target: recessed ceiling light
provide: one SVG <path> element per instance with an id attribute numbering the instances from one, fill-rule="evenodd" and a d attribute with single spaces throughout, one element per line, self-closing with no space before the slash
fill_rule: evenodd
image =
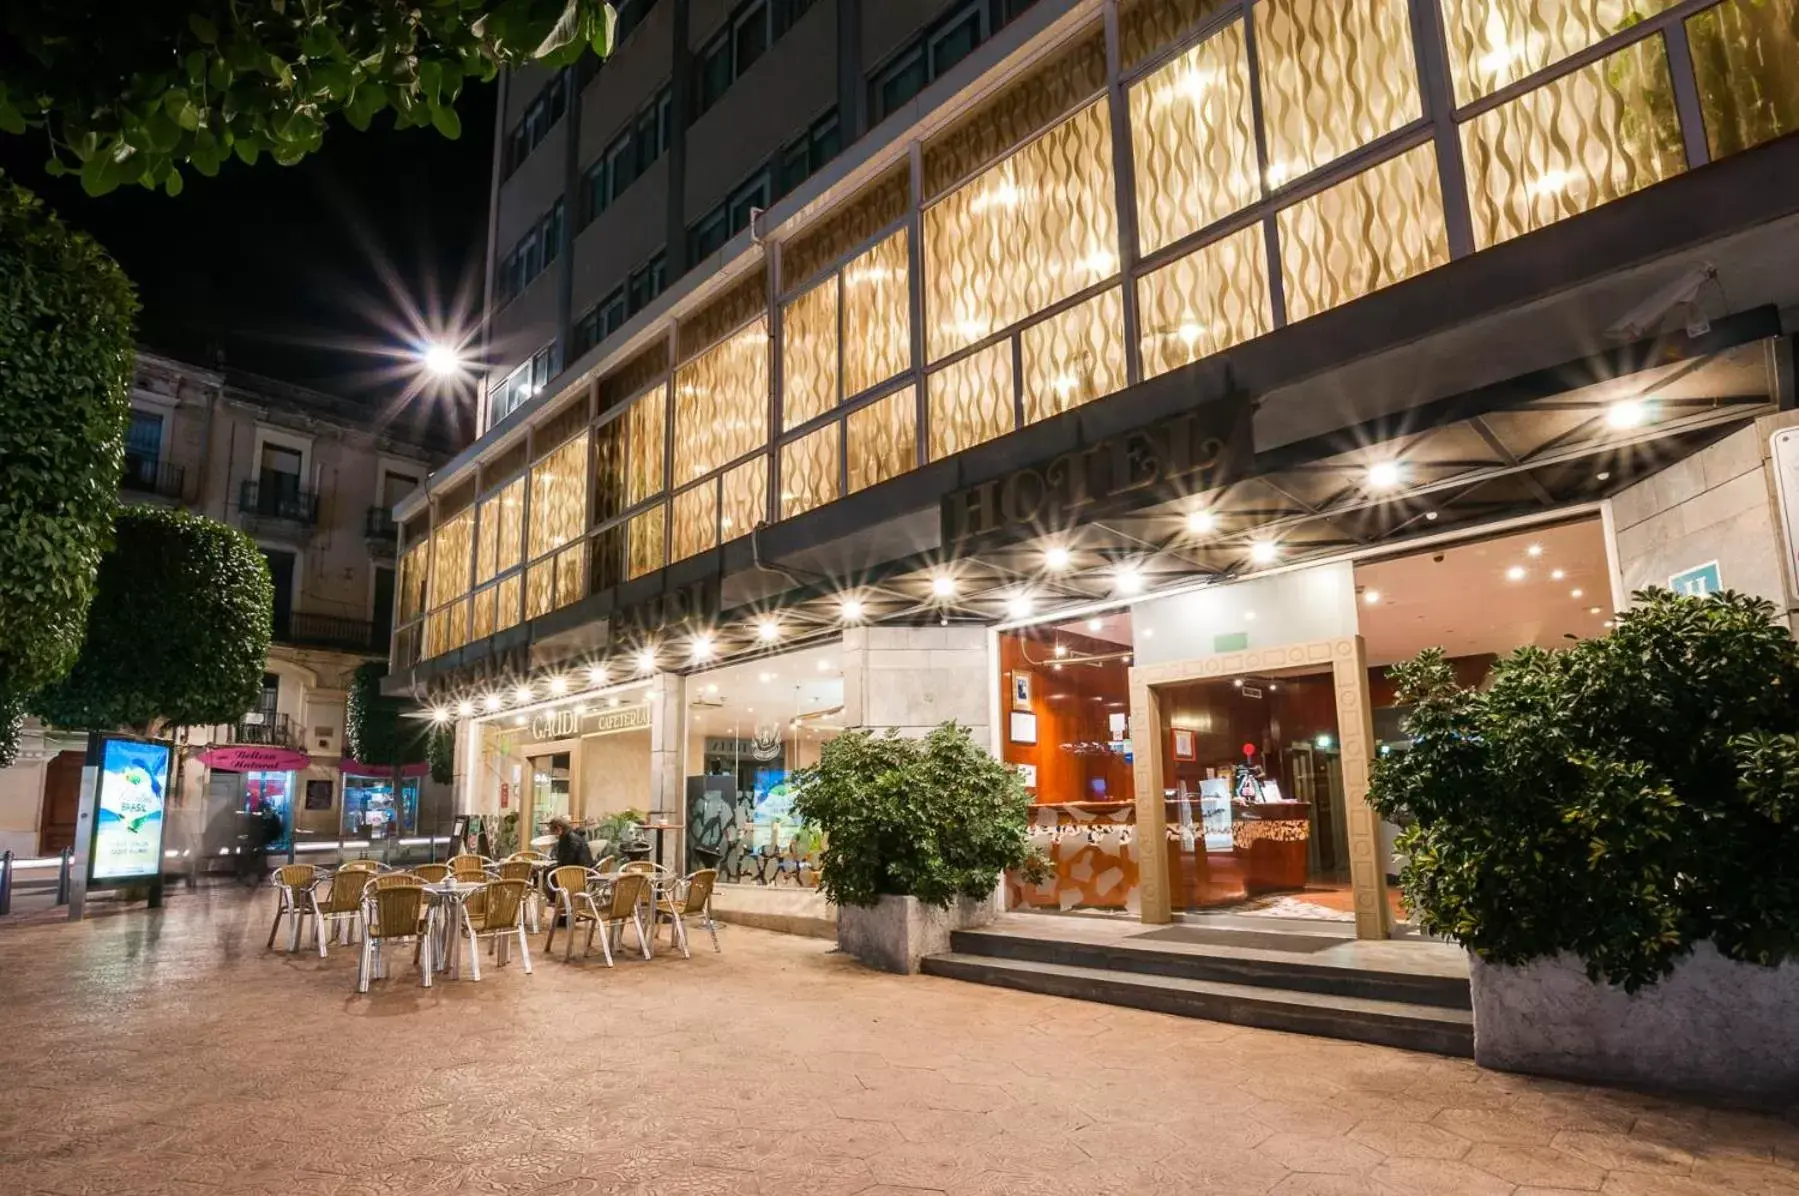
<path id="1" fill-rule="evenodd" d="M 502 704 L 502 698 L 496 693 L 490 693 L 485 698 L 483 704 L 485 709 L 490 712 L 499 710 Z"/>
<path id="2" fill-rule="evenodd" d="M 709 695 L 716 695 L 719 691 L 719 686 L 715 683 L 708 683 L 704 688 L 704 692 Z"/>
<path id="3" fill-rule="evenodd" d="M 1609 481 L 1611 477 L 1611 471 L 1601 471 L 1596 474 L 1596 479 L 1601 482 Z"/>
<path id="4" fill-rule="evenodd" d="M 1584 595 L 1584 590 L 1580 588 L 1575 588 L 1570 591 L 1570 597 L 1574 599 L 1581 599 Z"/>
<path id="5" fill-rule="evenodd" d="M 931 585 L 933 594 L 940 598 L 949 598 L 955 595 L 957 588 L 957 584 L 954 578 L 947 574 L 939 574 L 933 578 Z"/>
<path id="6" fill-rule="evenodd" d="M 433 722 L 441 725 L 449 720 L 451 716 L 449 709 L 445 707 L 437 707 L 432 711 L 431 716 Z"/>
<path id="7" fill-rule="evenodd" d="M 1056 643 L 1054 650 L 1054 654 L 1058 657 L 1065 657 L 1068 651 L 1066 645 L 1061 643 Z"/>
<path id="8" fill-rule="evenodd" d="M 1070 564 L 1070 552 L 1066 547 L 1054 546 L 1047 549 L 1044 553 L 1043 562 L 1046 568 L 1053 571 L 1059 571 L 1067 569 Z"/>
<path id="9" fill-rule="evenodd" d="M 828 659 L 823 659 L 817 662 L 817 671 L 821 672 L 827 672 L 831 670 L 832 664 Z"/>
<path id="10" fill-rule="evenodd" d="M 1204 510 L 1194 510 L 1186 515 L 1186 526 L 1189 532 L 1200 535 L 1209 534 L 1217 529 L 1217 518 L 1212 512 Z"/>
<path id="11" fill-rule="evenodd" d="M 764 642 L 773 642 L 779 639 L 781 634 L 779 623 L 771 618 L 762 620 L 758 624 L 758 638 Z"/>
<path id="12" fill-rule="evenodd" d="M 1245 611 L 1243 617 L 1245 621 L 1255 621 L 1257 617 L 1256 612 L 1252 610 Z"/>
<path id="13" fill-rule="evenodd" d="M 1143 578 L 1135 566 L 1127 565 L 1121 565 L 1114 571 L 1114 586 L 1117 592 L 1128 595 L 1141 592 L 1143 585 Z"/>
<path id="14" fill-rule="evenodd" d="M 1251 545 L 1249 557 L 1254 564 L 1271 564 L 1279 557 L 1279 546 L 1272 540 L 1258 540 Z"/>
<path id="15" fill-rule="evenodd" d="M 1539 558 L 1543 553 L 1543 547 L 1539 544 L 1533 543 L 1526 548 L 1526 555 L 1532 558 Z"/>
<path id="16" fill-rule="evenodd" d="M 565 694 L 568 688 L 568 684 L 565 677 L 559 675 L 551 678 L 549 684 L 549 689 L 552 694 L 557 695 Z"/>
<path id="17" fill-rule="evenodd" d="M 1517 582 L 1521 581 L 1526 577 L 1527 573 L 1523 566 L 1515 565 L 1508 568 L 1505 573 L 1505 576 L 1508 581 Z"/>
<path id="18" fill-rule="evenodd" d="M 590 685 L 604 685 L 608 679 L 608 671 L 604 664 L 593 664 L 587 671 L 588 680 Z"/>
<path id="19" fill-rule="evenodd" d="M 473 713 L 473 703 L 467 699 L 463 699 L 458 703 L 457 710 L 458 716 L 465 718 L 470 717 Z"/>
<path id="20" fill-rule="evenodd" d="M 1140 632 L 1143 639 L 1153 638 L 1155 634 L 1155 629 L 1152 627 L 1146 627 Z"/>
<path id="21" fill-rule="evenodd" d="M 1017 618 L 1029 617 L 1034 608 L 1034 602 L 1028 594 L 1018 594 L 1010 598 L 1008 602 L 1008 610 L 1012 617 Z"/>
<path id="22" fill-rule="evenodd" d="M 862 620 L 864 613 L 864 607 L 862 601 L 852 598 L 844 598 L 840 605 L 840 614 L 843 621 L 848 622 L 856 622 Z"/>
<path id="23" fill-rule="evenodd" d="M 655 648 L 647 647 L 636 653 L 636 663 L 638 671 L 642 673 L 648 673 L 655 670 L 657 663 Z"/>
<path id="24" fill-rule="evenodd" d="M 691 642 L 690 649 L 691 656 L 695 660 L 703 660 L 710 659 L 714 652 L 714 642 L 710 635 L 702 633 L 694 637 Z"/>
<path id="25" fill-rule="evenodd" d="M 1558 581 L 1564 580 L 1566 575 L 1565 570 L 1558 568 L 1551 571 L 1550 576 L 1551 580 Z"/>
<path id="26" fill-rule="evenodd" d="M 514 698 L 517 703 L 525 703 L 531 701 L 534 695 L 532 687 L 528 684 L 521 684 L 514 690 Z"/>
<path id="27" fill-rule="evenodd" d="M 1086 626 L 1089 631 L 1097 632 L 1103 628 L 1103 621 L 1097 617 L 1087 619 Z"/>
<path id="28" fill-rule="evenodd" d="M 1619 430 L 1625 430 L 1641 426 L 1648 418 L 1648 411 L 1644 403 L 1637 399 L 1627 399 L 1612 403 L 1606 410 L 1606 421 L 1609 427 Z"/>
<path id="29" fill-rule="evenodd" d="M 1427 521 L 1436 521 L 1439 516 L 1439 512 L 1432 510 L 1434 511 L 1427 511 L 1424 516 Z"/>
<path id="30" fill-rule="evenodd" d="M 1235 678 L 1232 683 L 1234 687 L 1241 688 L 1245 682 L 1240 678 Z"/>
<path id="31" fill-rule="evenodd" d="M 1374 589 L 1369 589 L 1364 591 L 1363 600 L 1366 605 L 1377 605 L 1381 600 L 1381 591 Z"/>
<path id="32" fill-rule="evenodd" d="M 1382 461 L 1371 465 L 1367 472 L 1367 485 L 1373 489 L 1390 489 L 1398 485 L 1402 479 L 1401 465 L 1395 461 Z"/>
<path id="33" fill-rule="evenodd" d="M 1588 608 L 1588 613 L 1594 615 L 1600 614 L 1603 609 L 1599 606 L 1595 605 Z"/>

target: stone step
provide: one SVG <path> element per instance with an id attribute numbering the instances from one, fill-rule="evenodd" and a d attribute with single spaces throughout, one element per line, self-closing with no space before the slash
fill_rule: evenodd
<path id="1" fill-rule="evenodd" d="M 956 931 L 951 936 L 951 951 L 974 956 L 1295 991 L 1458 1010 L 1472 1009 L 1467 976 L 1453 976 L 1326 963 L 1300 958 L 1281 958 L 1273 952 L 1160 944 L 1133 939 L 1093 941 L 1015 933 L 997 927 Z"/>
<path id="2" fill-rule="evenodd" d="M 1460 1057 L 1473 1057 L 1473 1022 L 1471 1012 L 1433 1006 L 1150 974 L 1117 971 L 952 952 L 924 957 L 921 970 L 929 974 L 1048 995 L 1099 1002 L 1235 1024 L 1370 1043 Z"/>

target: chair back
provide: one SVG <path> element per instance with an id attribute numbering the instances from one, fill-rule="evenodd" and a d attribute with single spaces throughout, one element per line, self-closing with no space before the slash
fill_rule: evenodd
<path id="1" fill-rule="evenodd" d="M 471 864 L 478 867 L 485 865 L 486 861 L 483 857 L 472 853 L 460 853 L 450 858 L 447 862 L 453 871 L 459 866 L 465 864 Z"/>
<path id="2" fill-rule="evenodd" d="M 412 871 L 429 885 L 439 883 L 451 876 L 451 868 L 446 864 L 433 863 L 416 866 Z"/>
<path id="3" fill-rule="evenodd" d="M 380 871 L 380 866 L 377 861 L 366 859 L 358 859 L 344 862 L 338 867 L 338 872 L 354 872 L 375 873 Z"/>
<path id="4" fill-rule="evenodd" d="M 599 860 L 595 867 L 595 871 L 608 874 L 618 871 L 619 858 L 615 856 L 605 856 Z"/>
<path id="5" fill-rule="evenodd" d="M 649 876 L 639 871 L 627 871 L 614 882 L 607 917 L 610 921 L 630 917 L 636 907 L 642 900 L 649 885 Z"/>
<path id="6" fill-rule="evenodd" d="M 521 860 L 542 862 L 551 858 L 544 853 L 533 850 L 523 850 L 510 854 L 504 862 L 509 862 Z"/>
<path id="7" fill-rule="evenodd" d="M 374 890 L 379 891 L 391 888 L 421 885 L 425 882 L 423 878 L 411 872 L 392 872 L 377 875 L 368 883 Z"/>
<path id="8" fill-rule="evenodd" d="M 552 869 L 549 878 L 549 883 L 552 889 L 558 892 L 566 891 L 572 893 L 584 891 L 587 885 L 589 874 L 587 869 L 578 865 L 567 865 Z"/>
<path id="9" fill-rule="evenodd" d="M 687 878 L 685 893 L 681 903 L 682 912 L 687 914 L 698 913 L 705 909 L 710 899 L 717 876 L 716 870 L 708 868 L 696 871 Z"/>
<path id="10" fill-rule="evenodd" d="M 522 879 L 502 879 L 489 882 L 484 890 L 481 929 L 490 931 L 515 929 L 518 924 L 523 910 L 524 899 L 529 889 L 529 881 Z"/>
<path id="11" fill-rule="evenodd" d="M 379 877 L 367 886 L 367 934 L 372 938 L 387 938 L 419 935 L 424 898 L 423 882 L 413 876 L 395 875 Z"/>
<path id="12" fill-rule="evenodd" d="M 452 862 L 451 866 L 454 877 L 459 882 L 483 882 L 489 878 L 485 869 L 478 859 L 461 858 Z"/>
<path id="13" fill-rule="evenodd" d="M 523 881 L 528 883 L 532 878 L 534 872 L 533 861 L 529 859 L 510 858 L 506 861 L 501 863 L 498 870 L 500 879 L 508 881 L 515 880 Z"/>
<path id="14" fill-rule="evenodd" d="M 657 871 L 657 865 L 650 861 L 644 860 L 636 860 L 625 863 L 619 871 L 626 874 L 635 874 L 654 875 Z"/>
<path id="15" fill-rule="evenodd" d="M 346 867 L 338 870 L 332 877 L 329 892 L 322 908 L 326 913 L 352 913 L 358 908 L 365 888 L 371 881 L 372 870 Z"/>
<path id="16" fill-rule="evenodd" d="M 293 892 L 311 888 L 317 878 L 317 868 L 309 864 L 292 864 L 275 869 L 272 880 L 276 886 Z"/>

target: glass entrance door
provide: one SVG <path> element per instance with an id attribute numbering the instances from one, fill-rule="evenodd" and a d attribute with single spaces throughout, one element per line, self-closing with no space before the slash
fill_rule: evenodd
<path id="1" fill-rule="evenodd" d="M 564 752 L 545 756 L 535 757 L 530 760 L 532 787 L 531 822 L 532 829 L 529 842 L 520 847 L 535 846 L 540 840 L 551 835 L 548 824 L 551 818 L 558 815 L 567 816 L 570 812 L 571 778 L 571 753 Z"/>

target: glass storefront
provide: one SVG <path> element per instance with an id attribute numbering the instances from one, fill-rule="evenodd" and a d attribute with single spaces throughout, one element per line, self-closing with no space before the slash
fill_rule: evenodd
<path id="1" fill-rule="evenodd" d="M 793 816 L 793 773 L 817 762 L 821 747 L 843 729 L 844 685 L 838 649 L 834 644 L 689 676 L 686 681 L 688 714 L 685 778 L 687 841 L 690 867 L 718 867 L 722 883 L 816 887 L 820 836 Z"/>
<path id="2" fill-rule="evenodd" d="M 412 836 L 418 834 L 419 778 L 402 777 L 397 800 L 393 778 L 346 774 L 343 781 L 343 805 L 340 833 L 347 839 L 380 839 L 399 836 Z"/>

